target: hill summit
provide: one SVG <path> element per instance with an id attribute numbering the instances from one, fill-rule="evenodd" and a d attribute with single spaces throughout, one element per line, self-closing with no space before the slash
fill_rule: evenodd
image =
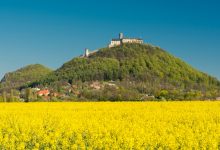
<path id="1" fill-rule="evenodd" d="M 16 71 L 5 74 L 3 78 L 0 83 L 1 87 L 0 89 L 1 91 L 3 90 L 18 89 L 22 87 L 22 86 L 24 87 L 33 82 L 39 80 L 47 75 L 52 72 L 52 70 L 40 64 L 32 64 L 34 65 L 29 65 L 17 70 Z"/>

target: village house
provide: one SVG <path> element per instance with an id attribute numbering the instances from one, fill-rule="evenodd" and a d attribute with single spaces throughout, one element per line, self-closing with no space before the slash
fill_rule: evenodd
<path id="1" fill-rule="evenodd" d="M 91 82 L 90 87 L 94 89 L 99 90 L 103 87 L 100 82 L 97 81 L 92 83 Z"/>
<path id="2" fill-rule="evenodd" d="M 47 89 L 43 89 L 45 90 L 41 90 L 37 91 L 37 95 L 40 96 L 48 96 L 50 93 L 51 92 Z"/>
<path id="3" fill-rule="evenodd" d="M 216 100 L 219 101 L 220 101 L 220 97 L 217 97 Z"/>

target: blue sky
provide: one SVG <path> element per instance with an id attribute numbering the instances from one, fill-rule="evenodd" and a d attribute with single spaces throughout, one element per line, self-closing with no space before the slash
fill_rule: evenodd
<path id="1" fill-rule="evenodd" d="M 204 0 L 186 0 L 182 1 L 172 0 L 119 0 L 82 0 L 78 1 L 68 0 L 9 0 L 5 1 L 0 1 L 0 78 L 6 72 L 15 70 L 28 64 L 40 63 L 54 69 L 58 68 L 65 62 L 83 53 L 84 48 L 95 49 L 107 46 L 111 38 L 117 37 L 119 32 L 124 32 L 125 35 L 132 37 L 140 37 L 144 39 L 146 43 L 150 43 L 159 46 L 190 64 L 194 67 L 202 71 L 210 74 L 220 79 L 220 67 L 219 63 L 220 49 L 220 2 L 216 0 L 202 1 Z"/>

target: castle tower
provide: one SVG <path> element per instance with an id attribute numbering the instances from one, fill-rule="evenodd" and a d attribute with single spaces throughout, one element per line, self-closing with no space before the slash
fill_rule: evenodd
<path id="1" fill-rule="evenodd" d="M 119 33 L 119 39 L 122 40 L 123 38 L 123 33 Z"/>
<path id="2" fill-rule="evenodd" d="M 87 48 L 86 47 L 84 57 L 88 57 L 89 55 L 89 49 Z"/>
<path id="3" fill-rule="evenodd" d="M 124 33 L 119 33 L 120 46 L 121 45 L 123 44 L 123 37 L 124 39 L 123 34 Z"/>

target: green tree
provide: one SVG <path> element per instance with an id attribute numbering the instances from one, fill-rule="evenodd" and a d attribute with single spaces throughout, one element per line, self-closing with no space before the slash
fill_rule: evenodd
<path id="1" fill-rule="evenodd" d="M 4 103 L 5 102 L 7 102 L 7 95 L 6 91 L 3 91 L 2 95 Z"/>
<path id="2" fill-rule="evenodd" d="M 161 99 L 169 99 L 169 92 L 166 90 L 161 90 L 158 95 L 158 98 Z"/>
<path id="3" fill-rule="evenodd" d="M 31 88 L 27 88 L 25 92 L 25 102 L 30 102 L 32 100 L 33 96 L 32 89 Z"/>
<path id="4" fill-rule="evenodd" d="M 14 100 L 14 90 L 12 88 L 10 91 L 10 102 L 14 102 L 15 98 Z"/>

